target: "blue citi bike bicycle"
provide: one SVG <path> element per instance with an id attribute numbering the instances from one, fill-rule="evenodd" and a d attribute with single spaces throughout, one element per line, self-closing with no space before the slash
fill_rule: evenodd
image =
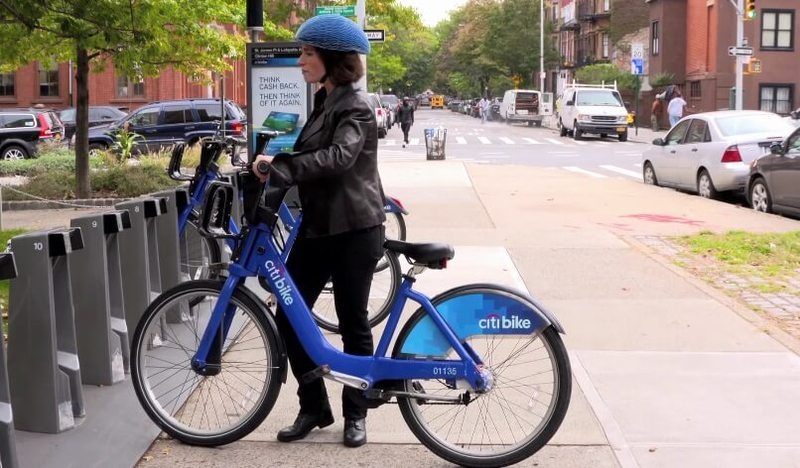
<path id="1" fill-rule="evenodd" d="M 220 170 L 219 161 L 223 155 L 230 155 L 236 168 L 237 148 L 247 144 L 244 140 L 216 135 L 201 142 L 200 161 L 193 174 L 184 174 L 181 169 L 186 148 L 184 144 L 177 145 L 172 151 L 167 173 L 173 180 L 189 182 L 188 204 L 179 208 L 178 224 L 182 247 L 181 258 L 181 269 L 185 279 L 213 279 L 219 277 L 226 265 L 223 261 L 221 245 L 216 239 L 203 236 L 197 231 L 198 210 L 202 205 L 206 189 L 214 181 L 229 177 L 237 178 L 236 172 L 223 176 Z M 387 251 L 377 265 L 371 286 L 368 320 L 373 327 L 388 317 L 393 299 L 399 290 L 401 279 L 401 267 L 396 256 Z M 285 262 L 297 235 L 302 218 L 299 201 L 295 190 L 289 192 L 278 210 L 278 219 L 273 232 Z M 312 312 L 317 323 L 328 332 L 338 332 L 338 320 L 335 310 L 332 287 L 330 282 L 324 289 Z M 387 238 L 405 240 L 406 228 L 403 216 L 408 213 L 396 198 L 388 197 L 384 209 L 388 218 L 385 224 Z M 263 132 L 258 136 L 263 148 L 277 132 Z M 222 245 L 230 252 L 236 247 L 236 239 L 228 237 Z M 239 233 L 238 223 L 232 217 L 229 228 L 232 233 Z M 267 288 L 266 282 L 259 278 L 262 285 Z"/>
<path id="2" fill-rule="evenodd" d="M 328 343 L 287 272 L 280 250 L 272 236 L 283 194 L 276 196 L 250 173 L 242 172 L 246 224 L 238 234 L 228 230 L 232 202 L 238 195 L 232 184 L 214 181 L 207 188 L 199 225 L 200 232 L 213 238 L 237 239 L 226 279 L 188 281 L 162 293 L 145 311 L 132 338 L 131 373 L 136 394 L 148 416 L 166 433 L 185 444 L 217 446 L 241 439 L 259 426 L 272 409 L 287 375 L 287 357 L 275 321 L 266 304 L 244 285 L 246 279 L 261 275 L 266 279 L 304 347 L 318 367 L 303 378 L 323 377 L 358 389 L 369 407 L 396 402 L 407 425 L 420 442 L 441 458 L 463 466 L 492 467 L 517 463 L 539 450 L 557 431 L 567 411 L 571 393 L 571 371 L 567 353 L 559 334 L 564 332 L 554 315 L 529 295 L 495 284 L 475 284 L 458 287 L 430 298 L 413 289 L 416 277 L 426 269 L 444 269 L 455 251 L 447 244 L 418 244 L 387 240 L 385 249 L 405 257 L 410 263 L 373 356 L 349 356 Z M 401 327 L 401 314 L 409 300 L 420 306 Z M 181 308 L 190 308 L 190 314 L 176 314 Z"/>

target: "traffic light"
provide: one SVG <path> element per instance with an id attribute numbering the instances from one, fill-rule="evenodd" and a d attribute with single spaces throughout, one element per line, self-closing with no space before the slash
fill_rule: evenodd
<path id="1" fill-rule="evenodd" d="M 756 0 L 745 0 L 745 8 L 744 13 L 745 19 L 753 19 L 757 16 L 756 5 Z"/>

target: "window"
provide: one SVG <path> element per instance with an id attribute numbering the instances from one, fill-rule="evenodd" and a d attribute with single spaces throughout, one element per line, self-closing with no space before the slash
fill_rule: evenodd
<path id="1" fill-rule="evenodd" d="M 15 94 L 15 88 L 14 90 L 15 82 L 15 74 L 0 74 L 0 96 L 7 97 L 13 97 Z"/>
<path id="2" fill-rule="evenodd" d="M 701 82 L 699 81 L 694 81 L 690 82 L 690 97 L 693 98 L 700 98 L 701 96 Z"/>
<path id="3" fill-rule="evenodd" d="M 762 10 L 761 35 L 761 49 L 793 50 L 793 35 L 794 11 L 780 10 Z"/>
<path id="4" fill-rule="evenodd" d="M 45 64 L 39 63 L 38 73 L 39 89 L 39 95 L 42 97 L 57 97 L 59 94 L 59 73 L 57 64 Z"/>
<path id="5" fill-rule="evenodd" d="M 607 12 L 610 10 L 610 0 L 603 0 L 604 11 Z"/>
<path id="6" fill-rule="evenodd" d="M 796 134 L 791 138 L 790 138 L 787 144 L 787 154 L 800 155 L 800 134 Z"/>
<path id="7" fill-rule="evenodd" d="M 602 36 L 602 57 L 604 58 L 608 58 L 609 56 L 609 37 L 608 33 L 603 33 Z"/>
<path id="8" fill-rule="evenodd" d="M 793 110 L 793 85 L 760 85 L 760 110 L 764 111 L 773 112 L 780 114 L 787 114 Z"/>
<path id="9" fill-rule="evenodd" d="M 36 127 L 37 123 L 32 114 L 6 114 L 0 117 L 0 121 L 1 119 L 3 124 L 2 127 L 5 128 L 31 128 Z"/>
<path id="10" fill-rule="evenodd" d="M 134 114 L 129 121 L 132 125 L 136 126 L 140 126 L 155 125 L 158 123 L 158 117 L 161 110 L 157 107 L 143 109 Z"/>
<path id="11" fill-rule="evenodd" d="M 660 46 L 659 31 L 659 23 L 660 22 L 656 21 L 651 24 L 651 55 L 658 55 L 660 51 L 659 44 Z"/>
<path id="12" fill-rule="evenodd" d="M 186 106 L 164 106 L 164 124 L 181 124 L 193 121 L 193 119 L 190 108 Z"/>
<path id="13" fill-rule="evenodd" d="M 683 120 L 676 125 L 669 133 L 666 138 L 666 145 L 676 145 L 681 144 L 687 132 L 691 120 Z"/>
<path id="14" fill-rule="evenodd" d="M 144 86 L 144 81 L 134 81 L 127 77 L 121 76 L 117 78 L 117 96 L 122 98 L 141 97 L 145 97 Z"/>
<path id="15" fill-rule="evenodd" d="M 703 120 L 699 119 L 692 119 L 690 127 L 686 139 L 686 143 L 698 143 L 707 142 L 711 141 L 710 136 L 708 132 L 708 127 L 707 123 Z"/>
<path id="16" fill-rule="evenodd" d="M 195 108 L 198 113 L 200 121 L 205 122 L 209 122 L 221 120 L 221 108 L 219 103 L 204 103 L 200 104 L 196 103 Z M 244 119 L 239 113 L 227 106 L 226 107 L 226 120 L 229 120 Z"/>

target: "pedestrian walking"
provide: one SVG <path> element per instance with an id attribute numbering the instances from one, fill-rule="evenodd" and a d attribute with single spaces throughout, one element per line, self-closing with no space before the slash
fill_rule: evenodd
<path id="1" fill-rule="evenodd" d="M 654 100 L 652 104 L 651 111 L 651 127 L 653 132 L 659 132 L 659 118 L 663 111 L 664 107 L 663 102 L 663 98 L 659 95 L 657 95 Z"/>
<path id="2" fill-rule="evenodd" d="M 484 97 L 483 96 L 478 105 L 480 113 L 481 121 L 482 125 L 486 121 L 489 111 L 490 103 L 491 102 Z"/>
<path id="3" fill-rule="evenodd" d="M 377 166 L 378 130 L 373 108 L 364 92 L 352 86 L 365 74 L 359 54 L 369 54 L 370 45 L 364 32 L 352 21 L 339 15 L 321 15 L 309 19 L 297 30 L 296 39 L 301 45 L 302 53 L 298 63 L 305 81 L 324 85 L 314 96 L 314 108 L 298 138 L 292 154 L 280 154 L 274 157 L 258 155 L 253 164 L 254 172 L 277 187 L 298 186 L 303 212 L 303 220 L 286 268 L 303 298 L 311 308 L 328 281 L 332 280 L 336 310 L 345 354 L 369 356 L 373 354 L 373 343 L 367 308 L 373 272 L 383 253 L 384 196 Z M 276 321 L 285 345 L 292 371 L 298 382 L 299 413 L 293 424 L 278 431 L 277 440 L 289 442 L 305 438 L 311 430 L 332 425 L 334 420 L 323 379 L 311 373 L 325 362 L 313 362 L 304 349 L 282 308 L 277 306 Z M 366 444 L 366 404 L 362 392 L 357 388 L 345 386 L 342 396 L 344 424 L 343 443 L 350 448 Z M 258 164 L 264 160 L 272 166 L 267 174 L 257 171 Z"/>
<path id="4" fill-rule="evenodd" d="M 667 109 L 670 125 L 672 127 L 681 119 L 684 113 L 684 109 L 687 103 L 682 97 L 681 92 L 676 90 L 673 98 L 669 102 Z"/>
<path id="5" fill-rule="evenodd" d="M 404 96 L 402 104 L 398 110 L 397 119 L 400 123 L 404 138 L 403 148 L 409 143 L 409 131 L 414 122 L 414 107 L 410 103 L 408 98 Z"/>

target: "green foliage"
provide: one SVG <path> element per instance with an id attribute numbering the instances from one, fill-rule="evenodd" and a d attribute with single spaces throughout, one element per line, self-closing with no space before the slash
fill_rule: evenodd
<path id="1" fill-rule="evenodd" d="M 134 149 L 136 145 L 136 141 L 143 138 L 143 136 L 130 131 L 126 128 L 122 128 L 114 134 L 115 141 L 112 147 L 114 154 L 118 155 L 120 161 L 124 162 L 131 158 Z"/>
<path id="2" fill-rule="evenodd" d="M 576 71 L 576 79 L 579 83 L 588 84 L 599 84 L 603 83 L 610 84 L 616 81 L 618 89 L 625 91 L 633 91 L 636 87 L 636 76 L 621 70 L 612 64 L 596 64 L 583 67 Z"/>
<path id="3" fill-rule="evenodd" d="M 654 88 L 659 88 L 667 86 L 675 83 L 675 76 L 673 73 L 665 72 L 654 74 L 650 79 L 650 85 Z"/>
<path id="4" fill-rule="evenodd" d="M 0 162 L 0 176 L 10 176 L 14 175 L 31 176 L 41 173 L 60 170 L 69 171 L 75 171 L 75 156 L 74 151 L 64 148 L 55 151 L 46 153 L 41 152 L 38 158 Z M 90 166 L 95 168 L 103 166 L 101 158 L 90 158 Z"/>
<path id="5" fill-rule="evenodd" d="M 611 15 L 609 27 L 609 38 L 612 44 L 616 44 L 625 36 L 648 26 L 649 22 L 649 5 L 645 2 L 641 0 L 614 0 Z"/>
<path id="6" fill-rule="evenodd" d="M 7 334 L 8 325 L 7 320 L 5 317 L 8 312 L 9 288 L 10 280 L 2 280 L 0 283 L 0 312 L 3 316 L 3 335 Z M 9 230 L 0 230 L 0 249 L 5 250 L 9 240 L 14 237 L 23 234 L 28 231 L 25 229 L 11 229 Z"/>

